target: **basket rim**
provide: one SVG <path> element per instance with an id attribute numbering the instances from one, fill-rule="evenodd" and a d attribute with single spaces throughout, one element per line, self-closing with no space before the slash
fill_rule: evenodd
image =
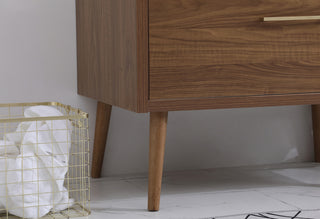
<path id="1" fill-rule="evenodd" d="M 30 117 L 26 118 L 24 117 L 10 118 L 6 118 L 0 119 L 0 123 L 17 122 L 35 121 L 56 120 L 77 119 L 89 118 L 89 114 L 77 108 L 71 107 L 70 105 L 66 105 L 59 102 L 30 102 L 28 103 L 9 103 L 1 104 L 0 102 L 0 108 L 5 107 L 21 107 L 40 106 L 40 105 L 47 106 L 58 106 L 63 108 L 70 112 L 71 111 L 77 114 L 75 115 L 54 116 L 46 117 Z"/>

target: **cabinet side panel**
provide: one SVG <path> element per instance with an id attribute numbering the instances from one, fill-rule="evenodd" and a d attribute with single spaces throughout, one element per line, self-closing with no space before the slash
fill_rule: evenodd
<path id="1" fill-rule="evenodd" d="M 96 99 L 103 102 L 133 111 L 138 111 L 138 106 L 137 57 L 137 6 L 135 0 L 76 0 L 77 16 L 78 76 L 78 94 Z"/>
<path id="2" fill-rule="evenodd" d="M 138 112 L 147 112 L 148 110 L 147 106 L 149 98 L 149 0 L 137 0 L 137 43 L 138 47 L 137 50 L 138 64 L 137 62 L 138 68 L 138 94 L 139 92 L 138 99 Z"/>

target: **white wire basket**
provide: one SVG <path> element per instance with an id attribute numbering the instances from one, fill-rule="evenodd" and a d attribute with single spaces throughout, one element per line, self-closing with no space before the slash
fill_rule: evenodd
<path id="1" fill-rule="evenodd" d="M 89 161 L 88 114 L 77 109 L 55 102 L 48 102 L 44 103 L 32 103 L 0 104 L 0 219 L 23 218 L 66 218 L 86 216 L 90 214 L 89 206 L 90 194 Z"/>

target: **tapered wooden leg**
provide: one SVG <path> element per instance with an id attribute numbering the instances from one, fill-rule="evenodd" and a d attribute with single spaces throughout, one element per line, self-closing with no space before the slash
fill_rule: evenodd
<path id="1" fill-rule="evenodd" d="M 312 105 L 312 112 L 313 126 L 313 130 L 314 146 L 315 162 L 320 162 L 320 105 Z"/>
<path id="2" fill-rule="evenodd" d="M 150 115 L 150 131 L 149 166 L 149 177 L 148 200 L 148 211 L 159 211 L 160 201 L 161 185 L 162 181 L 163 167 L 164 156 L 166 135 L 167 123 L 168 112 L 151 112 Z"/>
<path id="3" fill-rule="evenodd" d="M 111 105 L 100 102 L 98 102 L 97 109 L 96 122 L 95 131 L 95 135 L 93 152 L 92 165 L 91 176 L 94 178 L 99 178 L 101 175 L 101 171 L 103 163 L 104 156 L 107 139 L 108 131 L 109 127 L 109 123 L 111 115 L 112 106 Z"/>

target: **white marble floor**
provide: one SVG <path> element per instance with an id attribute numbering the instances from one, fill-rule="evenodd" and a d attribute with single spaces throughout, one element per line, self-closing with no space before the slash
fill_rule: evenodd
<path id="1" fill-rule="evenodd" d="M 179 172 L 173 172 L 165 174 L 163 182 L 160 212 L 146 212 L 147 200 L 147 176 L 138 176 L 107 178 L 92 180 L 91 189 L 92 193 L 91 206 L 92 213 L 89 219 L 100 219 L 104 218 L 117 219 L 128 218 L 132 219 L 147 218 L 197 219 L 206 218 L 241 219 L 268 218 L 286 218 L 275 215 L 280 214 L 286 214 L 288 218 L 320 218 L 320 165 L 309 163 L 305 164 L 297 164 L 270 166 L 232 168 Z M 273 213 L 262 216 L 258 213 L 269 213 Z M 298 216 L 294 217 L 299 211 L 303 211 Z"/>

